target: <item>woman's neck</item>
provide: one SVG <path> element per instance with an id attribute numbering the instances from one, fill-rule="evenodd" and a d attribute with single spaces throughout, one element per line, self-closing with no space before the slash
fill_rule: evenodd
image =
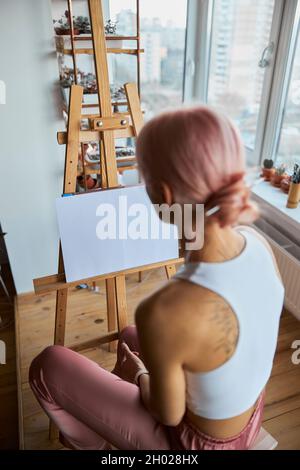
<path id="1" fill-rule="evenodd" d="M 203 248 L 199 250 L 187 251 L 185 253 L 185 262 L 220 262 L 232 259 L 238 256 L 243 251 L 245 244 L 245 239 L 239 232 L 231 227 L 222 228 L 216 223 L 210 223 L 205 227 L 204 236 L 204 243 Z"/>

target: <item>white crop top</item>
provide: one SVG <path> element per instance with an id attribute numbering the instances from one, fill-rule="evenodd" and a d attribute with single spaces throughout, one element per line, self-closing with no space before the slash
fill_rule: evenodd
<path id="1" fill-rule="evenodd" d="M 276 271 L 271 253 L 260 239 L 254 234 L 244 229 L 239 232 L 244 236 L 246 241 L 245 248 L 239 256 L 231 260 L 219 263 L 187 263 L 178 272 L 175 277 L 189 281 L 209 289 L 224 298 L 235 314 L 239 325 L 239 335 L 236 349 L 232 356 L 226 363 L 211 371 L 203 373 L 193 373 L 186 371 L 186 395 L 187 408 L 195 414 L 208 419 L 226 419 L 240 415 L 254 405 L 270 377 L 278 336 L 279 322 L 284 300 L 284 289 Z"/>

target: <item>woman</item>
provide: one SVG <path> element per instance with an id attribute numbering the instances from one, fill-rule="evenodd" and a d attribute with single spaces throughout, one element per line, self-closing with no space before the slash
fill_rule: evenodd
<path id="1" fill-rule="evenodd" d="M 205 107 L 162 114 L 145 125 L 138 139 L 137 148 L 138 162 L 152 203 L 205 204 L 205 240 L 203 248 L 185 253 L 185 264 L 170 282 L 141 303 L 136 312 L 136 327 L 129 327 L 122 332 L 118 348 L 118 359 L 113 373 L 109 373 L 84 357 L 60 346 L 49 347 L 33 361 L 30 371 L 30 384 L 42 407 L 59 428 L 65 445 L 77 449 L 108 449 L 111 445 L 120 449 L 194 449 L 249 449 L 261 426 L 265 385 L 270 377 L 277 340 L 279 321 L 283 303 L 284 291 L 272 252 L 263 238 L 250 228 L 243 227 L 235 228 L 239 223 L 252 222 L 257 216 L 256 209 L 249 201 L 249 193 L 244 183 L 245 164 L 242 144 L 235 128 L 228 119 Z"/>

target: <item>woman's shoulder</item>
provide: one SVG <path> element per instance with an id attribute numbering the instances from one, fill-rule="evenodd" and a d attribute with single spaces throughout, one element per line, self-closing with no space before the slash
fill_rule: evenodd
<path id="1" fill-rule="evenodd" d="M 175 348 L 178 354 L 183 357 L 188 369 L 200 371 L 211 370 L 225 362 L 234 352 L 238 334 L 238 326 L 236 317 L 227 303 L 217 294 L 201 286 L 175 279 L 143 301 L 139 306 L 136 312 L 136 323 L 143 342 L 151 337 L 151 345 L 154 337 L 167 348 Z"/>
<path id="2" fill-rule="evenodd" d="M 170 331 L 173 327 L 176 329 L 185 325 L 195 326 L 198 331 L 204 331 L 207 324 L 209 324 L 213 305 L 219 304 L 225 302 L 218 295 L 204 287 L 179 279 L 174 279 L 142 301 L 138 306 L 136 310 L 136 323 L 142 326 L 148 326 L 153 323 L 158 328 L 166 327 Z"/>
<path id="3" fill-rule="evenodd" d="M 177 278 L 170 281 L 147 297 L 139 304 L 137 311 L 141 313 L 147 311 L 147 314 L 155 311 L 157 315 L 161 312 L 173 311 L 182 308 L 190 297 L 192 291 L 196 290 L 199 297 L 205 296 L 207 289 L 192 284 L 183 280 Z"/>
<path id="4" fill-rule="evenodd" d="M 175 305 L 175 299 L 180 299 L 183 294 L 184 296 L 184 290 L 180 284 L 177 280 L 168 283 L 144 299 L 138 306 L 136 310 L 136 321 L 144 322 L 159 321 L 167 317 L 169 312 L 174 311 Z"/>

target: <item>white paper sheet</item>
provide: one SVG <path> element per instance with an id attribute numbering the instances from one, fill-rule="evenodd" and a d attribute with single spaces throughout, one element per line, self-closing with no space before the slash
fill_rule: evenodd
<path id="1" fill-rule="evenodd" d="M 95 192 L 79 195 L 58 198 L 56 202 L 57 214 L 67 283 L 71 282 L 153 263 L 170 260 L 178 257 L 178 242 L 177 229 L 160 221 L 153 208 L 143 185 Z M 115 234 L 116 238 L 99 239 L 99 234 L 103 233 L 103 225 L 110 234 L 110 238 Z M 135 236 L 145 236 L 146 225 L 148 220 L 147 239 L 128 237 L 128 233 Z M 159 233 L 155 232 L 157 239 L 153 238 L 154 217 L 159 228 Z M 108 213 L 116 223 L 108 226 L 104 221 L 108 221 Z M 170 237 L 166 239 L 168 232 L 170 228 Z M 136 225 L 138 229 L 138 233 L 133 229 Z M 126 221 L 129 228 L 129 233 L 126 229 Z"/>

